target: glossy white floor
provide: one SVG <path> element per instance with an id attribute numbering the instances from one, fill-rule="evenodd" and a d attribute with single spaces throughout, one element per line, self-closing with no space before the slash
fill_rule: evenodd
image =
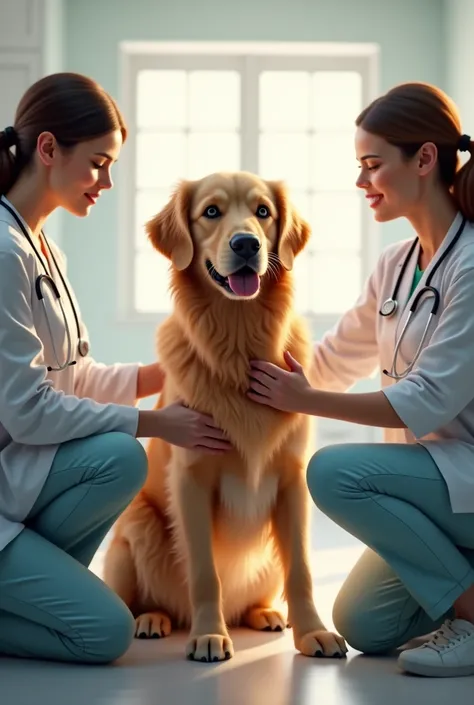
<path id="1" fill-rule="evenodd" d="M 231 661 L 221 664 L 211 665 L 188 662 L 183 657 L 185 634 L 176 634 L 162 641 L 136 641 L 126 655 L 113 667 L 74 667 L 0 658 L 0 702 L 8 705 L 168 705 L 174 700 L 181 705 L 187 702 L 193 705 L 305 705 L 320 703 L 327 705 L 412 705 L 417 699 L 434 704 L 470 702 L 474 686 L 474 678 L 452 679 L 424 679 L 403 675 L 397 670 L 395 658 L 368 658 L 351 651 L 344 662 L 313 660 L 299 655 L 294 651 L 290 630 L 284 636 L 240 630 L 233 633 L 236 655 Z M 332 604 L 336 590 L 362 550 L 359 544 L 318 513 L 313 523 L 315 594 L 322 617 L 330 626 Z M 100 576 L 101 569 L 101 550 L 91 566 Z"/>

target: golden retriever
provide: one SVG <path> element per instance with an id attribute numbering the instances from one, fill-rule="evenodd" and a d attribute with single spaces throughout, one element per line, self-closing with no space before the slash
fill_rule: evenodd
<path id="1" fill-rule="evenodd" d="M 167 377 L 158 407 L 179 400 L 213 418 L 229 437 L 234 449 L 220 456 L 172 446 L 156 438 L 148 444 L 149 471 L 146 486 L 118 520 L 105 561 L 104 579 L 128 605 L 136 617 L 136 637 L 168 636 L 172 627 L 191 629 L 185 655 L 199 661 L 222 661 L 234 655 L 228 627 L 240 625 L 259 630 L 281 630 L 291 625 L 296 649 L 308 656 L 343 656 L 347 650 L 343 638 L 326 630 L 314 606 L 309 554 L 310 501 L 305 479 L 309 436 L 309 417 L 280 412 L 251 401 L 247 396 L 250 359 L 259 358 L 284 366 L 283 354 L 286 349 L 306 367 L 312 352 L 305 327 L 294 311 L 292 273 L 294 257 L 303 249 L 311 233 L 308 224 L 293 210 L 283 183 L 264 181 L 249 173 L 215 174 L 179 186 L 166 207 L 147 224 L 148 236 L 156 249 L 171 260 L 171 286 L 174 299 L 174 311 L 158 330 L 158 355 Z M 283 615 L 275 603 L 284 594 L 289 614 Z"/>

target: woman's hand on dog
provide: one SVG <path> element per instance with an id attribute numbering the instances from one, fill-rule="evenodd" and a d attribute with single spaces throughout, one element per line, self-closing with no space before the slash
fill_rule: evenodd
<path id="1" fill-rule="evenodd" d="M 247 394 L 249 398 L 258 403 L 266 405 L 285 412 L 310 413 L 311 399 L 315 392 L 309 383 L 300 364 L 293 358 L 289 352 L 285 352 L 284 358 L 290 370 L 285 370 L 271 363 L 264 361 L 251 361 L 250 384 Z"/>
<path id="2" fill-rule="evenodd" d="M 170 444 L 186 448 L 202 450 L 212 454 L 221 454 L 231 450 L 232 446 L 222 430 L 215 425 L 213 418 L 187 407 L 182 403 L 178 402 L 169 405 L 156 412 L 159 417 L 159 427 L 157 435 Z"/>

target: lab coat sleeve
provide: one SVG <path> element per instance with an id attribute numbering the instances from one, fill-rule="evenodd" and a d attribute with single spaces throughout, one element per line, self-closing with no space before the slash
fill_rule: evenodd
<path id="1" fill-rule="evenodd" d="M 470 268 L 457 275 L 448 288 L 447 301 L 429 343 L 424 347 L 412 372 L 405 378 L 383 390 L 386 397 L 400 418 L 418 440 L 436 431 L 452 421 L 474 397 L 474 377 L 473 372 L 474 350 L 474 317 L 473 313 L 474 291 L 474 269 Z"/>
<path id="2" fill-rule="evenodd" d="M 83 398 L 90 398 L 100 403 L 114 403 L 132 406 L 137 404 L 137 394 L 138 372 L 140 364 L 136 363 L 119 363 L 108 365 L 95 361 L 90 354 L 85 357 L 78 356 L 78 362 L 75 372 L 75 380 L 74 391 L 77 396 Z M 88 332 L 81 321 L 82 336 L 88 341 Z"/>
<path id="3" fill-rule="evenodd" d="M 321 341 L 316 342 L 313 349 L 313 359 L 309 374 L 309 379 L 313 387 L 327 391 L 344 392 L 359 380 L 367 377 L 374 373 L 379 365 L 379 356 L 376 332 L 377 299 L 376 290 L 377 268 L 368 279 L 362 292 L 352 309 L 344 314 L 334 328 L 324 335 Z"/>
<path id="4" fill-rule="evenodd" d="M 90 399 L 83 399 L 55 390 L 47 376 L 47 371 L 43 361 L 43 347 L 34 327 L 31 306 L 31 280 L 23 259 L 16 250 L 0 252 L 0 422 L 15 442 L 30 445 L 45 445 L 61 443 L 95 434 L 113 431 L 119 431 L 132 435 L 136 434 L 138 423 L 138 409 L 132 406 L 113 404 L 100 404 Z"/>

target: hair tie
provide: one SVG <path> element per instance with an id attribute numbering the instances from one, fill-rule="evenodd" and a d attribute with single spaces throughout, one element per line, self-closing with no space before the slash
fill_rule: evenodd
<path id="1" fill-rule="evenodd" d="M 471 151 L 471 138 L 468 134 L 463 134 L 460 138 L 458 144 L 458 150 L 462 152 L 466 151 L 469 152 Z"/>
<path id="2" fill-rule="evenodd" d="M 14 127 L 8 125 L 3 131 L 4 144 L 6 147 L 8 149 L 18 144 L 18 136 Z"/>

